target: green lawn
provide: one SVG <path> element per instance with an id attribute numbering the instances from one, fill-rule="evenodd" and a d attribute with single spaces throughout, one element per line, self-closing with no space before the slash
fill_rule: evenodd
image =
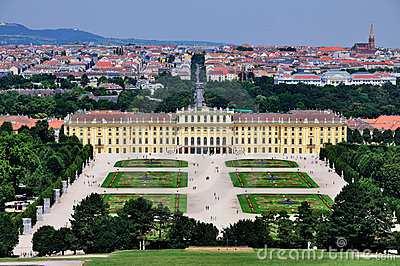
<path id="1" fill-rule="evenodd" d="M 383 258 L 379 260 L 374 258 L 368 259 L 359 258 L 351 253 L 337 252 L 329 252 L 297 250 L 286 250 L 268 249 L 264 254 L 264 250 L 256 250 L 248 252 L 223 252 L 197 251 L 175 250 L 154 250 L 140 251 L 136 250 L 128 251 L 120 251 L 112 253 L 108 257 L 78 258 L 69 258 L 72 260 L 83 260 L 85 266 L 118 266 L 149 265 L 153 266 L 178 265 L 198 266 L 201 265 L 228 265 L 232 266 L 253 265 L 286 266 L 398 266 L 400 263 L 399 259 L 395 259 Z M 58 257 L 44 257 L 46 258 L 22 259 L 0 259 L 0 262 L 31 262 L 34 266 L 36 261 L 44 261 L 49 260 L 54 261 Z M 300 259 L 293 259 L 298 257 Z"/>
<path id="2" fill-rule="evenodd" d="M 188 174 L 185 172 L 110 172 L 107 176 L 102 185 L 102 187 L 109 188 L 172 188 L 187 187 L 188 178 Z"/>
<path id="3" fill-rule="evenodd" d="M 269 211 L 273 211 L 278 212 L 283 210 L 290 214 L 296 213 L 298 208 L 302 202 L 306 201 L 310 204 L 312 208 L 319 212 L 330 212 L 331 207 L 333 203 L 332 199 L 328 195 L 310 194 L 292 194 L 288 195 L 278 194 L 242 194 L 237 196 L 240 203 L 243 212 L 247 213 L 251 213 L 260 214 Z"/>
<path id="4" fill-rule="evenodd" d="M 187 210 L 187 196 L 184 194 L 107 194 L 103 196 L 104 200 L 110 205 L 109 209 L 110 213 L 117 213 L 118 210 L 122 208 L 125 202 L 131 199 L 135 199 L 141 197 L 153 202 L 154 205 L 162 204 L 170 209 L 171 212 L 174 212 L 178 210 L 184 214 Z"/>
<path id="5" fill-rule="evenodd" d="M 316 254 L 315 259 L 307 259 L 307 253 L 304 253 L 304 259 L 278 259 L 278 251 L 280 258 L 284 257 L 291 258 L 288 256 L 295 254 L 292 250 L 272 250 L 268 252 L 265 259 L 257 257 L 257 252 L 209 252 L 177 250 L 161 250 L 155 251 L 125 251 L 113 253 L 107 258 L 93 258 L 86 262 L 84 266 L 109 266 L 144 265 L 158 265 L 162 266 L 169 265 L 192 265 L 196 266 L 203 265 L 258 265 L 281 266 L 395 266 L 399 265 L 400 260 L 355 259 L 340 259 L 339 255 L 345 253 L 326 253 L 320 258 L 316 256 L 322 253 L 317 251 L 312 254 Z M 330 257 L 337 258 L 336 260 L 330 259 Z M 346 258 L 346 254 L 341 257 Z M 268 254 L 272 254 L 271 258 Z"/>
<path id="6" fill-rule="evenodd" d="M 236 160 L 226 161 L 225 163 L 227 167 L 248 168 L 297 168 L 298 166 L 297 162 L 287 160 L 267 159 L 243 159 L 241 160 Z"/>
<path id="7" fill-rule="evenodd" d="M 229 173 L 231 180 L 235 187 L 239 187 L 254 188 L 258 187 L 261 188 L 317 188 L 319 187 L 307 173 L 301 172 L 237 172 Z"/>
<path id="8" fill-rule="evenodd" d="M 179 168 L 188 167 L 188 163 L 189 162 L 180 160 L 164 159 L 133 159 L 129 160 L 125 160 L 117 161 L 114 166 L 115 167 L 130 167 L 151 168 L 155 168 L 159 167 L 164 168 Z"/>

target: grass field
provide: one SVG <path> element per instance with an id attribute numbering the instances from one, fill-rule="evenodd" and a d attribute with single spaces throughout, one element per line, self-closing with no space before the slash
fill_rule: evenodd
<path id="1" fill-rule="evenodd" d="M 243 159 L 241 160 L 236 160 L 226 161 L 225 163 L 227 167 L 248 168 L 295 168 L 299 166 L 296 162 L 287 160 L 267 159 Z"/>
<path id="2" fill-rule="evenodd" d="M 178 210 L 184 214 L 187 210 L 187 196 L 183 194 L 125 194 L 107 194 L 103 196 L 104 200 L 109 204 L 109 213 L 117 213 L 118 210 L 122 208 L 125 202 L 131 199 L 135 199 L 141 197 L 153 202 L 154 205 L 162 204 L 170 209 L 171 212 L 174 212 Z"/>
<path id="3" fill-rule="evenodd" d="M 187 187 L 188 178 L 188 174 L 185 172 L 110 172 L 107 176 L 102 185 L 102 187 L 109 188 L 172 188 Z"/>
<path id="4" fill-rule="evenodd" d="M 310 204 L 312 208 L 318 212 L 324 212 L 322 213 L 330 212 L 331 207 L 333 203 L 332 199 L 328 195 L 310 194 L 303 195 L 301 194 L 293 194 L 289 195 L 277 194 L 242 194 L 238 195 L 238 199 L 243 212 L 247 213 L 251 213 L 260 214 L 269 211 L 273 211 L 277 212 L 281 211 L 285 211 L 290 214 L 296 213 L 298 208 L 302 202 L 306 201 Z"/>
<path id="5" fill-rule="evenodd" d="M 152 250 L 140 251 L 136 250 L 128 251 L 120 251 L 112 253 L 107 257 L 79 258 L 68 258 L 71 260 L 80 260 L 85 261 L 83 266 L 118 266 L 149 265 L 154 266 L 177 265 L 199 266 L 200 265 L 228 265 L 232 266 L 241 265 L 258 265 L 281 266 L 398 266 L 400 263 L 400 259 L 391 258 L 382 258 L 379 260 L 375 258 L 366 259 L 349 253 L 341 252 L 331 252 L 296 250 L 284 250 L 268 249 L 264 254 L 264 250 L 256 250 L 248 252 L 200 251 L 172 250 Z M 32 262 L 28 265 L 35 265 L 35 261 L 54 261 L 58 257 L 47 257 L 43 258 L 21 259 L 0 258 L 0 262 Z"/>
<path id="6" fill-rule="evenodd" d="M 307 173 L 301 172 L 237 172 L 229 173 L 231 180 L 235 187 L 256 188 L 256 187 L 265 188 L 317 188 L 319 187 Z"/>
<path id="7" fill-rule="evenodd" d="M 180 160 L 164 159 L 130 159 L 132 160 L 127 160 L 117 161 L 114 166 L 115 167 L 130 167 L 151 168 L 155 168 L 159 167 L 164 168 L 179 168 L 188 167 L 188 163 L 189 162 Z"/>
<path id="8" fill-rule="evenodd" d="M 257 256 L 258 252 L 209 252 L 177 250 L 160 250 L 158 251 L 124 251 L 113 253 L 107 258 L 93 258 L 85 263 L 85 266 L 99 266 L 154 265 L 158 265 L 162 266 L 167 265 L 232 265 L 258 265 L 281 266 L 395 266 L 399 265 L 400 261 L 396 260 L 359 259 L 355 258 L 351 259 L 344 259 L 352 257 L 343 253 L 323 253 L 322 256 L 320 251 L 314 251 L 316 259 L 308 259 L 306 252 L 303 259 L 282 259 L 285 258 L 291 258 L 293 254 L 293 250 L 271 250 L 267 252 L 266 258 L 262 258 L 262 252 L 260 258 Z M 329 258 L 336 258 L 335 260 Z M 278 251 L 280 259 L 278 257 Z"/>

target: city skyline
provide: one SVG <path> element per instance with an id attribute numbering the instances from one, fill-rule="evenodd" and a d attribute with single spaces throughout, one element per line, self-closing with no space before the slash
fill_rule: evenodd
<path id="1" fill-rule="evenodd" d="M 51 28 L 77 28 L 107 37 L 155 39 L 162 40 L 204 40 L 240 44 L 245 43 L 269 45 L 306 45 L 321 46 L 326 45 L 349 46 L 356 42 L 366 42 L 368 37 L 368 27 L 372 22 L 375 26 L 377 45 L 385 47 L 400 47 L 400 39 L 394 34 L 395 30 L 400 24 L 400 19 L 395 12 L 400 9 L 400 4 L 393 0 L 380 1 L 380 5 L 373 5 L 371 0 L 363 1 L 359 0 L 348 2 L 340 0 L 328 5 L 316 0 L 310 0 L 305 3 L 286 1 L 266 3 L 256 0 L 244 5 L 238 5 L 224 0 L 213 3 L 209 0 L 203 1 L 201 5 L 188 4 L 184 6 L 182 1 L 175 0 L 171 2 L 149 1 L 145 3 L 132 3 L 125 1 L 114 1 L 115 5 L 95 5 L 93 1 L 79 2 L 75 0 L 67 1 L 60 1 L 56 7 L 48 0 L 29 2 L 18 0 L 4 0 L 0 5 L 0 21 L 19 23 L 34 29 Z M 90 12 L 96 12 L 96 16 L 89 16 Z M 193 14 L 198 14 L 199 18 L 195 18 Z M 362 12 L 359 11 L 362 3 Z"/>

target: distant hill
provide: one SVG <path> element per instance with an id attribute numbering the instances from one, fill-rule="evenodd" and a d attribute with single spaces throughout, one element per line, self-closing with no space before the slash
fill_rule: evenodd
<path id="1" fill-rule="evenodd" d="M 223 43 L 210 42 L 206 41 L 195 41 L 173 40 L 153 40 L 137 39 L 133 38 L 129 39 L 115 38 L 109 38 L 76 29 L 63 28 L 59 29 L 31 29 L 23 25 L 14 23 L 0 23 L 0 45 L 13 44 L 65 44 L 84 43 L 101 44 L 122 45 L 127 44 L 150 45 L 169 45 L 210 46 L 223 45 Z"/>

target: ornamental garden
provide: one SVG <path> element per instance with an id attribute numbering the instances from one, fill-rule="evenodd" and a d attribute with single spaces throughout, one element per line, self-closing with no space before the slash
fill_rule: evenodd
<path id="1" fill-rule="evenodd" d="M 188 168 L 188 161 L 165 159 L 131 159 L 128 160 L 117 161 L 113 167 L 119 168 L 140 168 L 140 171 L 113 171 L 108 174 L 102 184 L 103 188 L 119 189 L 130 188 L 183 188 L 188 186 L 188 173 L 181 170 L 181 168 Z M 155 205 L 161 204 L 167 207 L 172 212 L 179 212 L 183 213 L 187 212 L 187 198 L 186 194 L 153 194 L 142 193 L 140 194 L 110 193 L 103 195 L 103 199 L 109 206 L 109 212 L 115 214 L 122 208 L 125 202 L 131 199 L 136 199 L 140 197 L 150 201 Z M 168 171 L 157 171 L 156 168 L 169 168 Z"/>
<path id="2" fill-rule="evenodd" d="M 166 172 L 148 171 L 144 172 L 141 171 L 137 172 L 112 172 L 108 174 L 101 187 L 110 188 L 176 188 L 187 187 L 188 176 L 186 172 Z"/>
<path id="3" fill-rule="evenodd" d="M 237 196 L 240 203 L 241 208 L 244 213 L 258 214 L 269 212 L 274 212 L 278 213 L 284 211 L 289 214 L 293 214 L 297 212 L 298 208 L 302 202 L 306 201 L 310 204 L 311 208 L 320 213 L 329 213 L 333 204 L 332 200 L 329 196 L 325 195 L 315 194 L 291 194 L 287 195 L 283 194 L 242 194 Z"/>
<path id="4" fill-rule="evenodd" d="M 303 172 L 233 172 L 229 173 L 231 180 L 235 187 L 254 188 L 314 188 L 318 188 L 318 186 L 308 174 Z"/>
<path id="5" fill-rule="evenodd" d="M 228 173 L 234 187 L 245 188 L 276 188 L 273 194 L 241 194 L 237 195 L 241 208 L 244 213 L 255 214 L 261 214 L 267 212 L 279 212 L 284 211 L 290 214 L 295 214 L 302 202 L 307 201 L 316 212 L 322 213 L 326 213 L 330 212 L 333 204 L 332 200 L 329 196 L 311 193 L 309 194 L 288 194 L 280 193 L 279 189 L 290 188 L 301 188 L 309 189 L 318 188 L 318 185 L 308 173 L 301 172 L 297 169 L 299 166 L 296 162 L 287 160 L 263 159 L 245 159 L 241 160 L 232 160 L 225 163 L 227 167 L 236 168 L 234 172 Z M 257 168 L 257 171 L 241 171 L 240 168 Z M 265 168 L 265 171 L 261 171 L 261 168 Z"/>
<path id="6" fill-rule="evenodd" d="M 287 160 L 271 159 L 242 159 L 240 160 L 236 160 L 226 161 L 225 163 L 227 167 L 246 168 L 295 168 L 299 166 L 296 162 Z"/>
<path id="7" fill-rule="evenodd" d="M 150 201 L 155 205 L 161 204 L 167 207 L 172 212 L 178 212 L 185 213 L 187 210 L 187 196 L 183 194 L 107 194 L 103 196 L 104 201 L 109 204 L 109 212 L 112 214 L 116 214 L 123 206 L 125 202 L 131 199 L 136 199 L 140 197 Z"/>

